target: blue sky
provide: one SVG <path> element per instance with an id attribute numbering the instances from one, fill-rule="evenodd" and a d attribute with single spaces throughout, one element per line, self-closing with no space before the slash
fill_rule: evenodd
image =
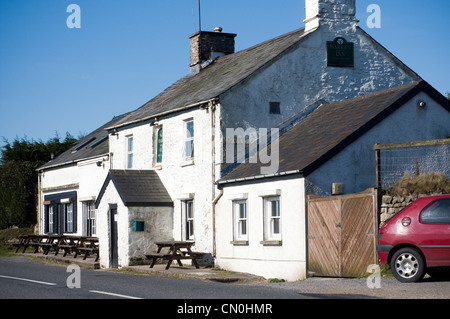
<path id="1" fill-rule="evenodd" d="M 0 147 L 3 143 L 3 137 L 12 142 L 15 137 L 46 141 L 57 133 L 63 138 L 67 132 L 76 137 L 90 132 L 118 115 L 138 108 L 189 71 L 189 35 L 198 30 L 198 15 L 197 0 L 0 0 Z M 443 94 L 450 91 L 449 35 L 450 27 L 450 0 L 357 0 L 357 16 L 363 29 Z M 214 27 L 221 26 L 225 32 L 237 33 L 236 49 L 240 50 L 304 26 L 304 0 L 202 0 L 202 29 L 212 31 Z M 371 3 L 381 6 L 382 22 L 380 29 L 369 29 L 366 22 L 370 14 L 366 10 Z M 77 4 L 81 9 L 81 29 L 68 29 L 66 22 L 70 14 L 66 10 L 70 4 Z"/>

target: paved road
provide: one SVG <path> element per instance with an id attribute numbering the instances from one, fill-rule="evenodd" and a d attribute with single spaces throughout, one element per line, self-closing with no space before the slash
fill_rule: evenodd
<path id="1" fill-rule="evenodd" d="M 420 283 L 412 284 L 402 284 L 391 278 L 381 278 L 379 288 L 371 289 L 367 286 L 367 279 L 348 279 L 314 278 L 299 282 L 272 284 L 228 284 L 144 275 L 136 275 L 99 270 L 80 270 L 80 276 L 76 278 L 76 270 L 68 271 L 67 267 L 46 264 L 23 257 L 12 257 L 10 258 L 0 258 L 0 299 L 10 298 L 17 299 L 37 298 L 42 299 L 48 298 L 53 299 L 131 299 L 135 298 L 152 299 L 176 299 L 181 300 L 204 299 L 246 300 L 251 299 L 269 300 L 294 299 L 361 299 L 379 298 L 394 299 L 450 299 L 450 281 L 434 281 L 429 278 Z M 67 288 L 79 284 L 80 288 Z"/>
<path id="2" fill-rule="evenodd" d="M 136 275 L 98 270 L 80 270 L 80 288 L 69 289 L 68 286 L 75 286 L 77 282 L 74 271 L 67 272 L 67 267 L 46 264 L 23 257 L 12 257 L 10 258 L 0 258 L 0 298 L 68 299 L 117 298 L 125 299 L 129 298 L 158 299 L 270 299 L 281 299 L 306 298 L 293 290 L 272 289 L 268 287 L 255 285 L 231 285 L 221 283 L 143 275 Z"/>

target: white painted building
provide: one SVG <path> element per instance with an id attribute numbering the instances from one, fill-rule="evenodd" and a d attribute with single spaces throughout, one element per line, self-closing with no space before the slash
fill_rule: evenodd
<path id="1" fill-rule="evenodd" d="M 321 106 L 312 114 L 279 138 L 279 171 L 271 176 L 260 175 L 261 164 L 243 163 L 221 179 L 219 183 L 223 195 L 216 208 L 216 223 L 222 226 L 216 230 L 217 245 L 216 262 L 220 267 L 231 270 L 248 272 L 270 278 L 279 278 L 292 281 L 305 279 L 307 272 L 307 226 L 306 201 L 307 195 L 332 196 L 332 183 L 343 184 L 343 194 L 360 193 L 367 189 L 376 187 L 376 169 L 374 145 L 379 144 L 443 139 L 450 136 L 450 102 L 425 82 L 421 81 L 359 97 Z"/>
<path id="2" fill-rule="evenodd" d="M 301 177 L 273 180 L 260 179 L 256 184 L 235 185 L 234 180 L 253 176 L 246 165 L 237 167 L 236 163 L 226 163 L 226 144 L 237 142 L 226 135 L 227 128 L 247 130 L 279 128 L 281 133 L 288 134 L 328 104 L 413 83 L 422 80 L 419 76 L 357 26 L 354 0 L 306 0 L 307 17 L 305 27 L 234 54 L 235 34 L 225 33 L 218 29 L 213 32 L 202 31 L 191 35 L 191 72 L 141 107 L 113 120 L 83 139 L 73 148 L 40 169 L 41 201 L 39 211 L 40 233 L 51 232 L 82 234 L 91 231 L 86 216 L 92 215 L 90 205 L 94 204 L 96 234 L 100 242 L 100 260 L 102 267 L 126 266 L 156 249 L 152 241 L 168 239 L 195 241 L 195 250 L 212 255 L 221 267 L 281 278 L 300 279 L 306 277 L 306 255 L 304 203 L 306 193 L 326 188 L 332 178 L 313 170 L 308 181 Z M 261 219 L 262 205 L 271 205 L 282 212 L 283 239 L 261 236 L 261 230 L 265 227 Z M 156 177 L 160 197 L 170 197 L 170 201 L 153 196 L 141 202 L 129 201 L 130 191 L 139 178 L 139 172 L 148 179 Z M 233 207 L 246 201 L 248 216 L 248 240 L 233 237 Z M 73 219 L 77 225 L 68 232 L 61 219 L 61 228 L 50 228 L 49 211 L 59 209 L 58 214 L 68 215 L 61 205 L 71 203 L 77 208 Z M 350 186 L 356 181 L 346 176 L 335 176 L 346 184 L 349 190 L 357 189 L 366 182 Z M 114 177 L 123 173 L 126 187 L 117 186 Z M 379 141 L 402 142 L 401 137 L 387 136 Z M 117 237 L 112 237 L 112 220 L 117 221 Z M 143 230 L 136 231 L 135 221 L 143 221 Z M 432 136 L 448 134 L 443 127 L 441 132 Z M 282 194 L 282 201 L 275 201 L 278 193 Z M 82 155 L 78 148 L 91 151 Z M 101 144 L 103 152 L 94 150 Z M 255 165 L 253 169 L 260 169 L 262 165 Z"/>

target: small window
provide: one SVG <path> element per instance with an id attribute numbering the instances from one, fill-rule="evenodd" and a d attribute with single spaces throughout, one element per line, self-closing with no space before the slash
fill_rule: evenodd
<path id="1" fill-rule="evenodd" d="M 73 203 L 66 203 L 68 204 L 63 204 L 62 207 L 64 209 L 65 215 L 65 232 L 69 233 L 73 233 L 74 231 L 74 220 Z"/>
<path id="2" fill-rule="evenodd" d="M 280 197 L 268 197 L 264 199 L 264 240 L 281 240 L 281 218 L 280 201 Z"/>
<path id="3" fill-rule="evenodd" d="M 434 201 L 430 204 L 421 212 L 420 219 L 421 222 L 427 224 L 450 224 L 450 199 L 442 199 Z"/>
<path id="4" fill-rule="evenodd" d="M 270 114 L 281 114 L 280 102 L 271 102 L 269 103 L 270 107 Z"/>
<path id="5" fill-rule="evenodd" d="M 133 155 L 134 141 L 133 136 L 128 136 L 127 139 L 127 167 L 128 169 L 132 169 L 133 167 Z"/>
<path id="6" fill-rule="evenodd" d="M 194 121 L 192 120 L 187 120 L 189 121 L 185 121 L 185 135 L 184 156 L 184 160 L 186 161 L 193 160 L 194 158 Z"/>
<path id="7" fill-rule="evenodd" d="M 185 200 L 187 201 L 183 201 L 183 211 L 185 222 L 185 239 L 188 240 L 193 240 L 194 238 L 194 213 L 193 200 Z"/>
<path id="8" fill-rule="evenodd" d="M 52 205 L 47 205 L 46 208 L 48 216 L 48 223 L 47 232 L 50 233 L 55 233 L 56 231 L 56 224 L 55 217 L 56 217 L 54 213 L 54 206 Z"/>
<path id="9" fill-rule="evenodd" d="M 239 200 L 237 201 L 233 201 L 233 205 L 234 227 L 234 241 L 241 241 L 248 240 L 248 228 L 247 205 L 247 200 Z"/>
<path id="10" fill-rule="evenodd" d="M 157 131 L 157 141 L 156 158 L 156 162 L 157 164 L 161 164 L 163 160 L 163 129 L 161 126 Z"/>
<path id="11" fill-rule="evenodd" d="M 145 231 L 145 221 L 139 220 L 135 220 L 134 223 L 134 231 L 137 232 L 141 232 Z"/>

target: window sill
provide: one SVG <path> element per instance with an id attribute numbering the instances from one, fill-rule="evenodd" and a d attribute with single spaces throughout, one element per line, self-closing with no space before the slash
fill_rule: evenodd
<path id="1" fill-rule="evenodd" d="M 262 244 L 264 246 L 282 246 L 282 240 L 263 240 L 265 241 L 261 241 L 260 244 Z"/>
<path id="2" fill-rule="evenodd" d="M 247 246 L 249 245 L 249 241 L 247 240 L 238 240 L 234 241 L 231 241 L 230 243 L 235 246 Z"/>
<path id="3" fill-rule="evenodd" d="M 189 159 L 191 160 L 186 160 L 181 163 L 181 167 L 184 167 L 194 165 L 194 159 Z"/>

